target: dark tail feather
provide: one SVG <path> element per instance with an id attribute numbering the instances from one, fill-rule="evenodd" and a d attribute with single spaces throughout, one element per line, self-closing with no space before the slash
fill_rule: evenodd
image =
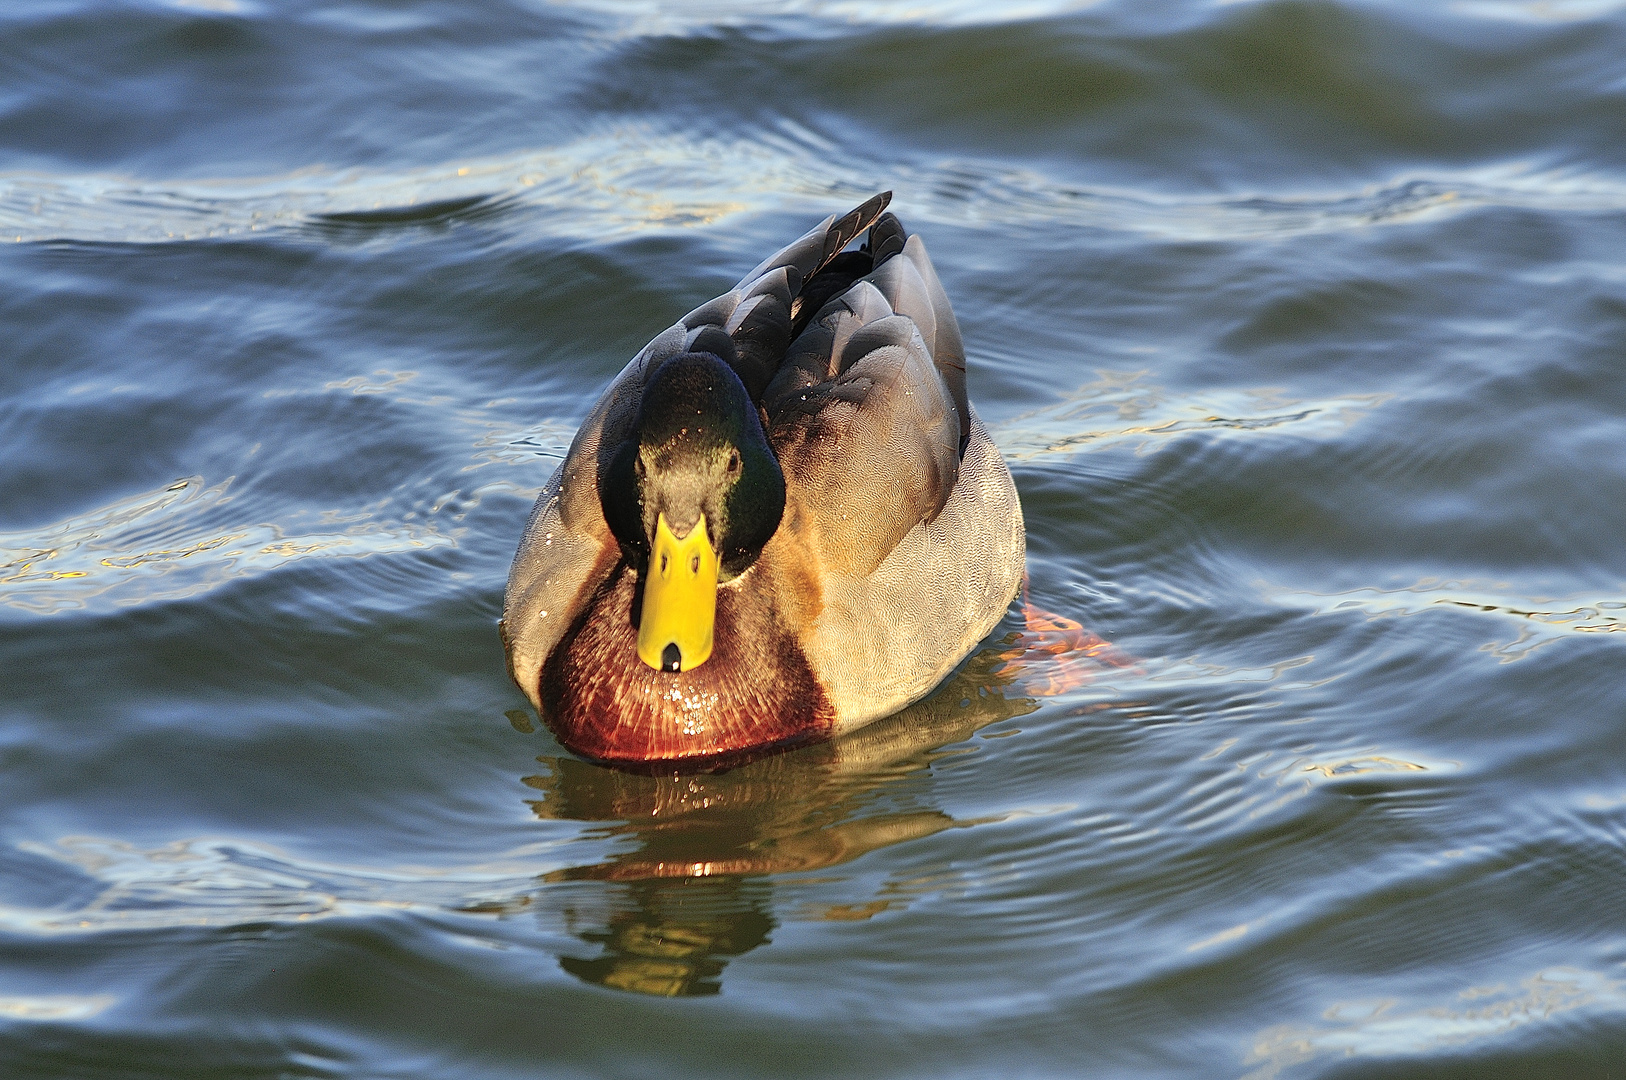
<path id="1" fill-rule="evenodd" d="M 870 221 L 866 220 L 889 201 L 891 192 L 884 192 L 849 214 L 827 231 L 827 247 L 841 241 L 834 254 L 827 254 L 819 266 L 819 270 L 805 282 L 793 306 L 792 339 L 797 337 L 826 302 L 844 292 L 857 280 L 869 274 L 903 250 L 908 236 L 896 215 L 889 212 L 880 213 Z M 858 252 L 841 252 L 860 225 L 870 230 Z"/>
<path id="2" fill-rule="evenodd" d="M 889 259 L 903 251 L 907 238 L 906 233 L 898 218 L 893 213 L 884 213 L 875 221 L 865 242 L 864 249 L 870 253 L 872 261 L 872 270 L 879 267 Z"/>
<path id="3" fill-rule="evenodd" d="M 810 278 L 835 258 L 847 245 L 872 226 L 885 210 L 892 197 L 892 191 L 886 191 L 878 194 L 850 212 L 831 226 L 826 233 L 822 258 Z"/>

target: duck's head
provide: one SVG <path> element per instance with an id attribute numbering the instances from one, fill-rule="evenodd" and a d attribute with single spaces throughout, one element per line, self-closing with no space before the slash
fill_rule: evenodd
<path id="1" fill-rule="evenodd" d="M 685 353 L 665 360 L 645 386 L 636 423 L 599 478 L 599 493 L 607 523 L 640 574 L 640 599 L 635 601 L 639 658 L 662 671 L 686 671 L 703 664 L 712 653 L 717 587 L 748 569 L 778 528 L 785 504 L 785 477 L 764 433 L 758 411 L 734 370 L 710 353 Z"/>

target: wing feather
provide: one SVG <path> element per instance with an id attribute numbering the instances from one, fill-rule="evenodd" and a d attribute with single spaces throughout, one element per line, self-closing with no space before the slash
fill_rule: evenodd
<path id="1" fill-rule="evenodd" d="M 862 283 L 849 292 L 853 302 L 837 301 L 798 342 L 806 355 L 790 357 L 770 393 L 770 436 L 794 497 L 819 508 L 817 518 L 825 524 L 819 542 L 827 568 L 856 577 L 869 575 L 909 531 L 940 514 L 958 477 L 961 429 L 954 402 L 913 319 L 892 312 L 875 287 Z"/>

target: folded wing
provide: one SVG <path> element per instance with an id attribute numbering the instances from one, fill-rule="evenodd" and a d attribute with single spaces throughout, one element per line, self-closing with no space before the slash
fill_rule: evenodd
<path id="1" fill-rule="evenodd" d="M 911 237 L 900 248 L 886 235 L 874 248 L 879 265 L 824 306 L 792 343 L 762 400 L 770 418 L 770 438 L 788 477 L 823 510 L 823 519 L 835 526 L 821 539 L 829 568 L 854 576 L 868 575 L 912 528 L 937 518 L 957 481 L 962 455 L 972 429 L 965 392 L 963 348 L 954 316 L 919 237 Z"/>

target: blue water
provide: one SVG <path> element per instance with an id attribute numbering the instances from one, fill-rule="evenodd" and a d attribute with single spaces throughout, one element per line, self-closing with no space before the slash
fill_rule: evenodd
<path id="1" fill-rule="evenodd" d="M 0 410 L 0 1076 L 59 1078 L 952 1077 L 1621 1077 L 1626 1067 L 1626 558 L 1626 3 L 1459 3 L 716 2 L 12 0 L 0 14 Z M 967 339 L 971 397 L 1009 460 L 1027 513 L 1031 604 L 1084 630 L 1032 626 L 1022 604 L 935 697 L 854 737 L 703 777 L 627 776 L 570 758 L 509 684 L 495 627 L 506 573 L 532 501 L 603 386 L 648 339 L 814 223 L 881 190 L 929 245 Z"/>

